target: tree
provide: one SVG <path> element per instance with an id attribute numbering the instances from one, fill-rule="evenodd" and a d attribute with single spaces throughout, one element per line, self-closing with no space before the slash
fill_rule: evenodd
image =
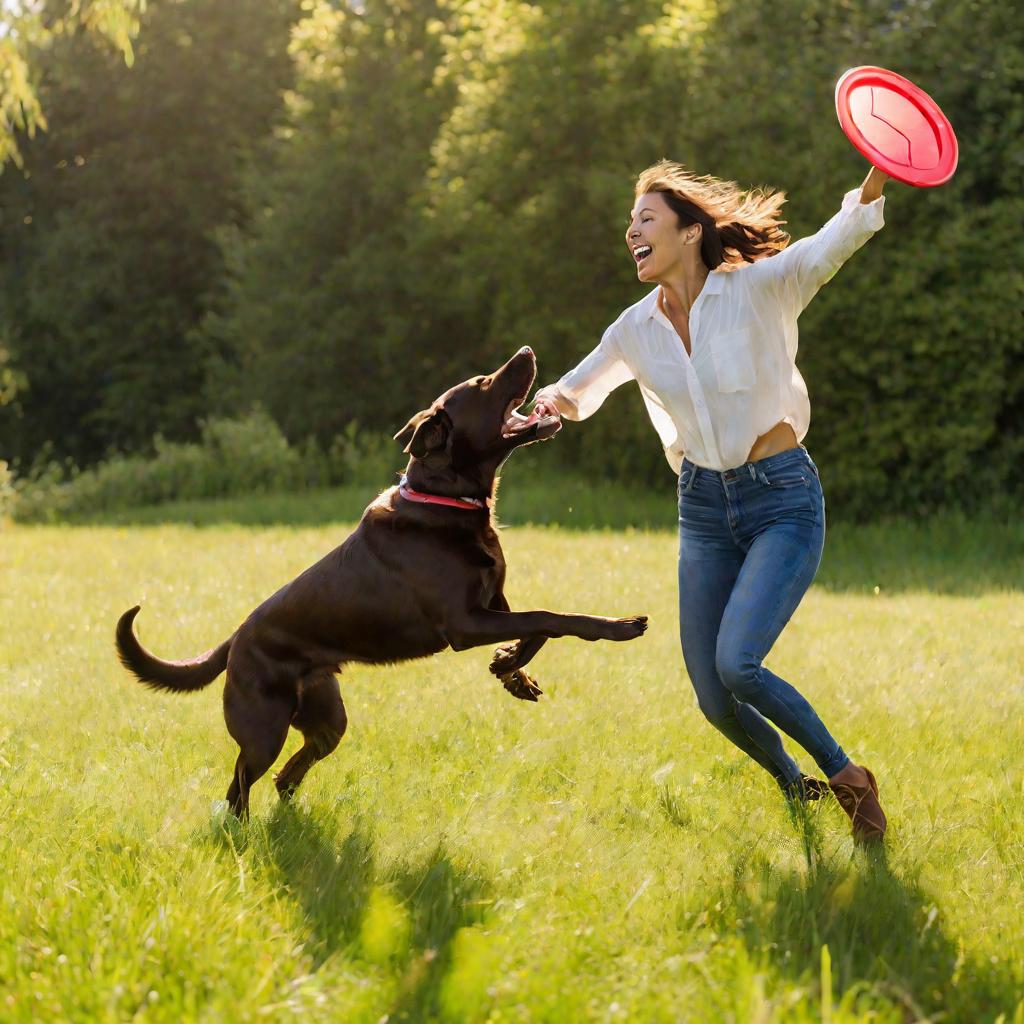
<path id="1" fill-rule="evenodd" d="M 286 126 L 274 143 L 267 166 L 249 175 L 249 205 L 253 215 L 246 228 L 221 235 L 227 273 L 203 325 L 203 335 L 216 353 L 208 390 L 218 408 L 237 409 L 258 400 L 294 439 L 314 433 L 325 441 L 355 420 L 394 431 L 410 414 L 409 402 L 448 354 L 444 345 L 434 348 L 420 344 L 433 314 L 417 283 L 423 257 L 417 246 L 420 195 L 439 121 L 450 104 L 450 85 L 435 82 L 446 12 L 435 0 L 378 0 L 359 11 L 318 4 L 297 30 L 294 50 L 297 77 Z"/>
<path id="2" fill-rule="evenodd" d="M 6 7 L 6 17 L 0 19 L 0 172 L 8 159 L 21 166 L 21 156 L 17 143 L 17 133 L 22 132 L 33 138 L 37 129 L 46 129 L 47 121 L 37 92 L 38 58 L 55 40 L 80 31 L 115 48 L 123 57 L 125 64 L 130 67 L 134 59 L 132 40 L 138 36 L 139 17 L 145 6 L 145 0 L 80 0 L 74 2 L 39 4 L 26 0 Z"/>
<path id="3" fill-rule="evenodd" d="M 43 96 L 54 130 L 26 144 L 24 170 L 0 178 L 0 213 L 4 227 L 0 255 L 4 269 L 0 314 L 15 366 L 27 382 L 20 401 L 23 416 L 2 415 L 0 425 L 14 452 L 27 459 L 48 440 L 58 452 L 88 462 L 110 448 L 143 449 L 157 431 L 176 438 L 194 436 L 202 412 L 205 352 L 192 332 L 221 259 L 212 234 L 218 225 L 236 223 L 244 216 L 240 190 L 241 168 L 260 154 L 291 79 L 290 30 L 298 15 L 297 0 L 240 0 L 228 5 L 212 0 L 166 0 L 149 6 L 133 71 L 76 35 L 53 39 L 41 59 Z"/>

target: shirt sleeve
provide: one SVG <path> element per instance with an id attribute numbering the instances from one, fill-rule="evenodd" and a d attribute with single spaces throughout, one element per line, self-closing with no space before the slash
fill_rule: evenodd
<path id="1" fill-rule="evenodd" d="M 861 189 L 850 190 L 844 197 L 840 210 L 815 234 L 799 240 L 777 254 L 755 264 L 767 283 L 789 302 L 797 314 L 805 308 L 817 292 L 839 269 L 847 259 L 884 225 L 884 195 L 865 205 L 860 202 Z"/>
<path id="2" fill-rule="evenodd" d="M 606 330 L 599 345 L 578 365 L 567 373 L 557 382 L 538 391 L 534 399 L 535 402 L 546 398 L 555 402 L 566 418 L 576 421 L 585 419 L 598 410 L 611 391 L 632 379 L 634 375 L 622 358 L 615 334 L 618 321 Z"/>

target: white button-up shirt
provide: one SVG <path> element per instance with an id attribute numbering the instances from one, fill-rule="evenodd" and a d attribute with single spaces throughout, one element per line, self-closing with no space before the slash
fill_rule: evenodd
<path id="1" fill-rule="evenodd" d="M 807 386 L 795 364 L 798 345 L 797 318 L 823 284 L 829 280 L 852 253 L 883 225 L 884 196 L 862 205 L 858 188 L 845 195 L 841 208 L 816 234 L 795 242 L 777 254 L 729 271 L 711 271 L 689 314 L 691 355 L 659 305 L 660 286 L 622 313 L 605 332 L 598 347 L 556 383 L 540 390 L 535 399 L 553 399 L 568 419 L 581 420 L 595 413 L 613 389 L 635 378 L 673 470 L 678 474 L 684 455 L 697 465 L 721 471 L 743 465 L 756 439 L 781 421 L 791 424 L 799 441 L 806 435 L 811 417 Z"/>

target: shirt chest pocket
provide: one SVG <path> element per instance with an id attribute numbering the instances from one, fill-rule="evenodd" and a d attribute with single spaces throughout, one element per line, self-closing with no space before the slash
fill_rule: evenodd
<path id="1" fill-rule="evenodd" d="M 712 345 L 712 356 L 719 391 L 725 393 L 749 390 L 754 387 L 756 376 L 752 352 L 753 332 L 750 327 L 724 333 L 714 338 Z"/>

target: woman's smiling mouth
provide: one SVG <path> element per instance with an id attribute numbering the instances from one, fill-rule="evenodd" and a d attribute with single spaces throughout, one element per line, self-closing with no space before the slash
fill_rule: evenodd
<path id="1" fill-rule="evenodd" d="M 645 244 L 634 246 L 632 252 L 633 256 L 638 266 L 647 258 L 652 254 L 652 247 Z"/>

